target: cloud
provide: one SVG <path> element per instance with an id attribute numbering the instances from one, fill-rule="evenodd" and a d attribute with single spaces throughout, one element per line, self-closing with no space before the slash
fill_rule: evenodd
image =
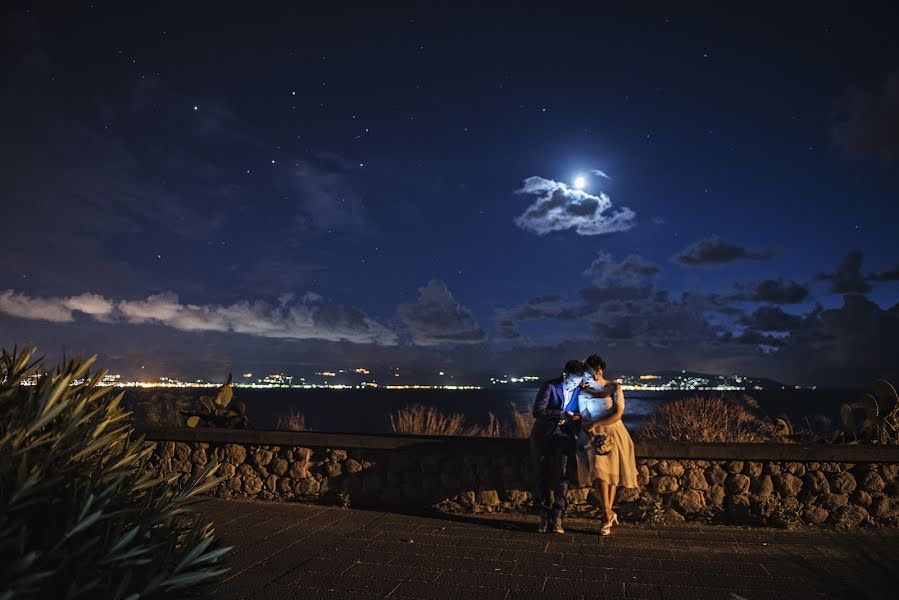
<path id="1" fill-rule="evenodd" d="M 27 319 L 43 320 L 60 323 L 74 321 L 72 310 L 64 305 L 64 301 L 57 299 L 34 298 L 11 290 L 5 290 L 0 293 L 0 312 L 16 317 Z"/>
<path id="2" fill-rule="evenodd" d="M 542 235 L 555 231 L 573 229 L 580 235 L 598 235 L 630 230 L 635 224 L 635 213 L 626 207 L 611 211 L 612 203 L 608 196 L 602 192 L 597 196 L 578 189 L 570 188 L 566 184 L 536 176 L 525 179 L 522 186 L 516 193 L 537 196 L 537 198 L 525 212 L 514 220 L 522 229 Z"/>
<path id="3" fill-rule="evenodd" d="M 10 290 L 0 291 L 0 312 L 19 318 L 57 322 L 71 322 L 75 320 L 74 312 L 80 312 L 97 321 L 134 325 L 143 324 L 158 325 L 182 331 L 237 333 L 261 337 L 300 340 L 344 341 L 363 344 L 393 345 L 398 340 L 394 332 L 369 317 L 357 308 L 341 305 L 322 305 L 320 295 L 307 294 L 298 302 L 292 302 L 292 298 L 284 296 L 277 305 L 262 301 L 239 301 L 229 305 L 202 305 L 182 303 L 176 294 L 169 292 L 152 295 L 140 300 L 112 300 L 96 294 L 87 293 L 66 298 L 35 298 Z"/>
<path id="4" fill-rule="evenodd" d="M 742 325 L 760 332 L 774 331 L 785 332 L 798 331 L 803 326 L 806 321 L 805 317 L 788 313 L 779 307 L 775 306 L 762 306 L 755 310 L 752 314 L 743 316 L 739 321 Z"/>
<path id="5" fill-rule="evenodd" d="M 766 260 L 771 258 L 775 255 L 773 251 L 767 250 L 751 250 L 724 241 L 717 236 L 713 236 L 698 241 L 686 248 L 674 257 L 675 261 L 685 266 L 695 267 L 720 265 L 741 259 L 756 260 Z"/>
<path id="6" fill-rule="evenodd" d="M 816 276 L 816 280 L 823 281 L 831 281 L 831 292 L 842 294 L 853 293 L 865 293 L 871 290 L 871 285 L 866 281 L 861 272 L 861 267 L 863 258 L 863 254 L 861 250 L 853 250 L 848 253 L 846 257 L 838 266 L 834 273 L 822 273 Z"/>
<path id="7" fill-rule="evenodd" d="M 792 281 L 784 281 L 779 278 L 764 280 L 756 283 L 746 284 L 737 284 L 740 293 L 730 298 L 740 300 L 778 304 L 793 304 L 801 302 L 809 297 L 809 288 L 805 285 Z"/>
<path id="8" fill-rule="evenodd" d="M 899 69 L 887 76 L 882 90 L 875 92 L 868 92 L 856 87 L 850 88 L 837 104 L 837 118 L 832 131 L 834 144 L 852 158 L 872 158 L 884 164 L 891 164 L 899 160 Z"/>
<path id="9" fill-rule="evenodd" d="M 606 282 L 610 280 L 624 280 L 631 281 L 642 280 L 653 276 L 661 272 L 661 267 L 653 263 L 647 261 L 639 255 L 633 254 L 629 255 L 619 263 L 615 263 L 610 253 L 601 251 L 584 273 L 596 282 Z"/>
<path id="10" fill-rule="evenodd" d="M 409 330 L 415 344 L 426 346 L 444 344 L 472 344 L 484 342 L 487 335 L 475 322 L 470 311 L 458 303 L 452 295 L 443 281 L 434 279 L 419 289 L 419 298 L 414 302 L 400 304 L 398 308 L 399 317 Z"/>

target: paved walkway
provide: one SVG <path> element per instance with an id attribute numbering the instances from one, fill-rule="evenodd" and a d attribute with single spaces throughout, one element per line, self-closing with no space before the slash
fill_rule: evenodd
<path id="1" fill-rule="evenodd" d="M 871 530 L 848 533 L 686 525 L 654 528 L 623 524 L 608 538 L 598 538 L 596 521 L 570 521 L 565 535 L 536 534 L 530 522 L 509 517 L 467 518 L 407 515 L 309 505 L 209 499 L 195 506 L 216 523 L 217 534 L 235 548 L 225 558 L 230 570 L 215 596 L 224 599 L 389 599 L 473 600 L 635 598 L 660 599 L 877 598 L 895 598 L 899 576 L 899 531 Z"/>

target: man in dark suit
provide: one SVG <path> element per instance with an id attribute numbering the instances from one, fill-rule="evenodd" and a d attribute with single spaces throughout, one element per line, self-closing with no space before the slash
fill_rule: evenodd
<path id="1" fill-rule="evenodd" d="M 537 394 L 532 412 L 536 419 L 529 439 L 536 477 L 535 505 L 540 514 L 539 532 L 565 533 L 561 521 L 567 506 L 568 470 L 575 459 L 576 440 L 580 427 L 580 413 L 578 405 L 578 398 L 584 373 L 584 366 L 580 361 L 570 360 L 565 364 L 562 377 L 544 382 Z M 550 490 L 555 497 L 551 505 L 549 500 Z"/>

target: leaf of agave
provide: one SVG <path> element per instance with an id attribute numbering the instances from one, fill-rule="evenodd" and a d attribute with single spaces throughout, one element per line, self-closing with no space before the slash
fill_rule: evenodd
<path id="1" fill-rule="evenodd" d="M 97 510 L 80 520 L 73 529 L 68 532 L 64 537 L 64 539 L 69 539 L 77 533 L 96 523 L 103 515 L 102 510 Z"/>
<path id="2" fill-rule="evenodd" d="M 115 554 L 132 541 L 140 530 L 140 529 L 137 525 L 129 530 L 117 541 L 113 545 L 108 552 L 109 555 Z"/>
<path id="3" fill-rule="evenodd" d="M 877 399 L 869 393 L 865 393 L 861 398 L 861 403 L 865 411 L 868 418 L 875 417 L 879 415 L 879 408 Z"/>
<path id="4" fill-rule="evenodd" d="M 199 425 L 200 421 L 200 417 L 196 415 L 191 415 L 193 416 L 188 417 L 186 421 L 186 424 L 188 427 L 195 428 Z"/>
<path id="5" fill-rule="evenodd" d="M 214 538 L 210 537 L 200 541 L 190 549 L 176 566 L 173 572 L 178 573 L 182 571 L 185 568 L 192 565 L 193 561 L 201 556 L 212 542 Z"/>
<path id="6" fill-rule="evenodd" d="M 875 380 L 873 388 L 876 396 L 882 408 L 884 413 L 890 413 L 899 403 L 899 397 L 897 397 L 897 391 L 890 383 L 882 379 Z"/>
<path id="7" fill-rule="evenodd" d="M 227 567 L 217 569 L 204 569 L 199 571 L 187 573 L 168 578 L 162 584 L 166 589 L 171 590 L 186 587 L 190 587 L 221 575 L 228 571 Z"/>
<path id="8" fill-rule="evenodd" d="M 233 396 L 233 391 L 230 385 L 224 385 L 219 388 L 215 399 L 215 403 L 220 406 L 224 407 L 228 405 L 231 401 Z"/>
<path id="9" fill-rule="evenodd" d="M 234 548 L 234 546 L 228 546 L 224 547 L 218 548 L 207 553 L 195 561 L 195 564 L 210 564 L 215 562 L 228 552 Z"/>
<path id="10" fill-rule="evenodd" d="M 215 410 L 212 399 L 207 396 L 202 396 L 198 402 L 201 408 L 207 412 L 208 414 L 212 414 Z"/>

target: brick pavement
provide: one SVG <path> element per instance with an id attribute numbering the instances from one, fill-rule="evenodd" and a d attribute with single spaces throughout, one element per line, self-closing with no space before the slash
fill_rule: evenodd
<path id="1" fill-rule="evenodd" d="M 899 532 L 885 529 L 845 532 L 685 525 L 665 527 L 623 524 L 610 537 L 600 539 L 596 521 L 569 520 L 566 535 L 535 534 L 532 521 L 510 516 L 473 517 L 419 516 L 312 505 L 230 500 L 204 500 L 195 507 L 216 524 L 216 531 L 226 544 L 235 546 L 224 561 L 230 569 L 216 593 L 218 599 L 317 599 L 321 598 L 423 600 L 473 599 L 477 600 L 633 598 L 656 599 L 726 599 L 895 598 L 899 572 L 891 566 L 899 549 Z"/>

